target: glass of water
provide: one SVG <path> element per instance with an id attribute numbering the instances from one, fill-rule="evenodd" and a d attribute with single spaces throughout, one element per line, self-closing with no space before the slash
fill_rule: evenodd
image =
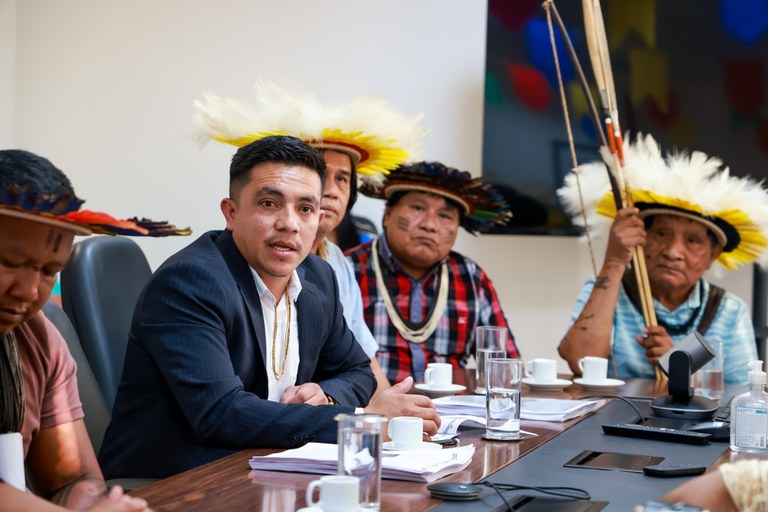
<path id="1" fill-rule="evenodd" d="M 719 340 L 708 340 L 715 353 L 715 357 L 698 370 L 693 376 L 694 393 L 711 399 L 718 400 L 722 397 L 724 389 L 724 377 L 723 342 Z"/>
<path id="2" fill-rule="evenodd" d="M 519 359 L 502 358 L 487 360 L 486 365 L 486 427 L 485 438 L 495 440 L 511 440 L 520 438 L 521 379 L 523 374 L 523 362 Z"/>
<path id="3" fill-rule="evenodd" d="M 380 510 L 380 496 L 382 453 L 382 439 L 383 427 L 387 420 L 384 416 L 373 414 L 338 414 L 335 419 L 338 423 L 338 443 L 339 449 L 338 474 L 359 477 L 360 509 L 376 511 Z"/>
<path id="4" fill-rule="evenodd" d="M 506 349 L 507 329 L 503 327 L 491 326 L 479 326 L 475 328 L 475 343 L 476 369 L 475 392 L 481 394 L 485 394 L 486 369 L 487 361 L 491 359 L 500 358 L 504 358 L 507 354 Z"/>

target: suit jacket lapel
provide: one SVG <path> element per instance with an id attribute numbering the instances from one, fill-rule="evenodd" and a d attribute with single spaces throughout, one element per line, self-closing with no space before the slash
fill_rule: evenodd
<path id="1" fill-rule="evenodd" d="M 266 368 L 266 346 L 263 315 L 261 308 L 261 304 L 249 265 L 242 256 L 234 242 L 231 231 L 225 230 L 216 238 L 216 244 L 236 281 L 239 289 L 250 315 L 251 323 L 255 333 L 260 350 L 262 368 Z"/>
<path id="2" fill-rule="evenodd" d="M 308 361 L 315 361 L 319 358 L 317 352 L 321 347 L 314 342 L 320 339 L 320 333 L 316 330 L 322 326 L 322 320 L 319 316 L 320 308 L 314 307 L 318 300 L 323 300 L 316 286 L 304 279 L 305 271 L 300 265 L 297 270 L 302 286 L 302 290 L 296 303 L 299 347 L 299 365 L 297 375 L 297 382 L 307 382 L 312 380 L 316 364 L 307 367 Z"/>

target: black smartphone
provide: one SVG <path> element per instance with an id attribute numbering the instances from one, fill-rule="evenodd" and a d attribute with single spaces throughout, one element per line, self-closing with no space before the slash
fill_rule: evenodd
<path id="1" fill-rule="evenodd" d="M 439 444 L 445 446 L 453 446 L 458 444 L 458 439 L 456 438 L 446 438 L 448 439 L 443 439 L 431 441 L 433 443 Z"/>
<path id="2" fill-rule="evenodd" d="M 645 466 L 643 469 L 644 474 L 648 476 L 659 477 L 673 477 L 694 476 L 702 474 L 707 470 L 706 466 L 701 466 L 690 464 L 677 464 L 663 463 L 661 464 Z"/>

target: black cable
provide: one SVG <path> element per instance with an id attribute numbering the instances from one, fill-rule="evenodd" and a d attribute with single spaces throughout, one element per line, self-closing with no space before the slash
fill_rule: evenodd
<path id="1" fill-rule="evenodd" d="M 638 416 L 641 423 L 647 420 L 637 407 L 632 402 L 632 401 L 625 397 L 617 395 L 591 395 L 589 396 L 579 398 L 583 400 L 596 399 L 619 399 L 623 401 L 632 407 Z"/>
<path id="2" fill-rule="evenodd" d="M 489 487 L 490 487 L 495 490 L 506 506 L 508 511 L 512 512 L 512 508 L 511 505 L 504 496 L 499 487 L 491 482 L 481 482 L 481 486 L 482 485 Z"/>
<path id="3" fill-rule="evenodd" d="M 536 491 L 542 494 L 574 500 L 591 500 L 591 495 L 586 491 L 579 488 L 563 486 L 535 486 L 495 483 L 488 481 L 477 482 L 477 485 L 482 485 L 494 489 L 507 507 L 507 511 L 513 511 L 511 505 L 504 496 L 502 491 L 508 491 L 531 490 Z"/>
<path id="4" fill-rule="evenodd" d="M 563 486 L 530 486 L 524 485 L 495 483 L 488 481 L 476 482 L 476 485 L 482 485 L 494 489 L 506 506 L 508 511 L 513 512 L 512 506 L 504 496 L 502 491 L 509 491 L 532 490 L 545 495 L 554 496 L 574 500 L 590 500 L 591 496 L 587 491 L 579 488 Z M 632 401 L 625 397 L 617 395 L 592 395 L 579 398 L 584 400 L 597 399 L 619 399 L 628 404 L 635 411 L 641 422 L 645 422 L 646 418 Z"/>

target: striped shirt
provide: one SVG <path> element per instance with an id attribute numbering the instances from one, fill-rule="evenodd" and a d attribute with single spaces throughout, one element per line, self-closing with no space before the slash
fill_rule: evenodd
<path id="1" fill-rule="evenodd" d="M 410 342 L 403 338 L 389 319 L 384 299 L 377 286 L 372 254 L 372 241 L 351 250 L 347 255 L 352 263 L 359 282 L 363 303 L 364 317 L 379 345 L 377 359 L 390 382 L 395 383 L 410 375 L 417 381 L 422 380 L 426 364 L 433 362 L 450 362 L 456 367 L 463 367 L 467 359 L 474 351 L 474 327 L 481 325 L 493 325 L 506 327 L 508 331 L 507 351 L 510 357 L 519 357 L 518 350 L 490 279 L 474 261 L 453 251 L 443 260 L 447 266 L 449 289 L 447 305 L 434 333 L 422 343 Z M 388 248 L 385 237 L 378 237 L 378 249 L 382 275 L 393 302 L 403 317 L 413 324 L 419 324 L 425 321 L 439 291 L 441 265 L 438 264 L 420 279 L 413 279 L 401 267 Z"/>
<path id="2" fill-rule="evenodd" d="M 349 328 L 367 355 L 371 358 L 375 356 L 378 346 L 363 318 L 362 304 L 356 278 L 350 262 L 345 258 L 340 248 L 335 244 L 327 240 L 324 240 L 328 257 L 328 262 L 334 270 L 339 287 L 339 298 L 343 308 L 343 314 Z"/>
<path id="3" fill-rule="evenodd" d="M 723 342 L 724 378 L 726 384 L 747 384 L 748 362 L 757 359 L 756 342 L 751 318 L 745 303 L 733 293 L 725 292 L 716 314 L 705 336 L 709 340 L 719 340 Z M 622 285 L 620 291 L 614 317 L 611 344 L 618 378 L 640 377 L 645 378 L 654 378 L 654 370 L 645 355 L 645 348 L 636 341 L 636 336 L 641 335 L 645 326 L 642 314 L 633 306 Z M 684 325 L 693 315 L 697 316 L 689 332 L 671 336 L 675 346 L 697 327 L 709 294 L 710 285 L 702 278 L 693 288 L 686 301 L 671 312 L 654 298 L 654 307 L 658 319 L 668 325 L 673 326 Z M 579 296 L 571 317 L 573 323 L 579 316 L 591 294 L 596 279 L 593 275 L 586 282 Z"/>

